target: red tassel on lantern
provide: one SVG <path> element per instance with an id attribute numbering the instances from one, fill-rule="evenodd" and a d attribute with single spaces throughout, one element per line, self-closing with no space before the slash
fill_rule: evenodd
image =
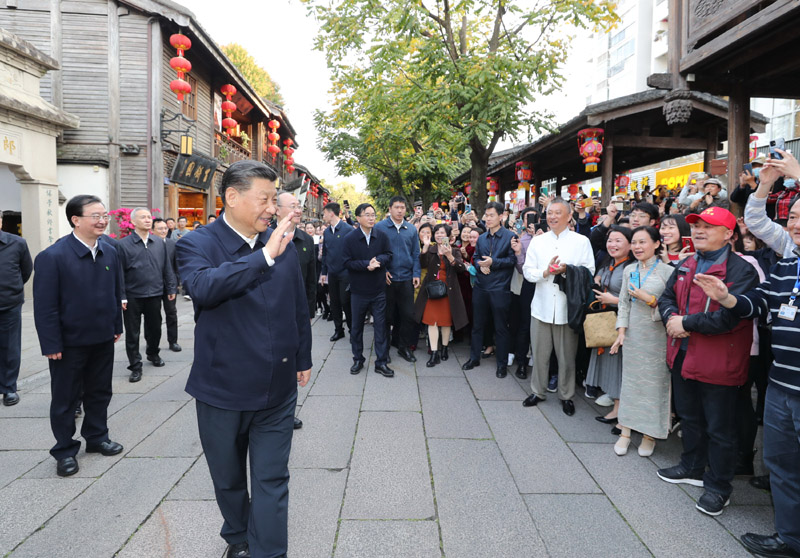
<path id="1" fill-rule="evenodd" d="M 170 60 L 170 65 L 177 73 L 177 79 L 170 82 L 170 88 L 177 96 L 177 101 L 183 101 L 185 94 L 191 93 L 191 87 L 189 83 L 183 79 L 186 73 L 190 72 L 192 68 L 191 64 L 187 59 L 183 57 L 185 51 L 191 49 L 191 42 L 189 38 L 181 34 L 173 34 L 170 38 L 170 43 L 177 51 L 178 56 L 174 57 Z"/>

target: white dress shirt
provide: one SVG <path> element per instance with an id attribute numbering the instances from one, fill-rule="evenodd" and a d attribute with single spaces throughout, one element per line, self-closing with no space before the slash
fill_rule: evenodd
<path id="1" fill-rule="evenodd" d="M 254 249 L 258 238 L 258 233 L 251 238 L 246 236 L 230 225 L 227 220 L 224 211 L 222 217 L 224 223 L 239 236 L 245 242 L 250 246 L 251 250 Z M 270 257 L 266 250 L 266 245 L 262 250 L 264 256 L 267 264 L 270 267 L 274 265 L 274 259 Z"/>
<path id="2" fill-rule="evenodd" d="M 595 271 L 594 256 L 589 239 L 585 236 L 567 229 L 557 236 L 553 231 L 534 237 L 529 244 L 523 267 L 523 274 L 526 280 L 537 284 L 531 307 L 531 315 L 542 322 L 558 325 L 568 324 L 567 298 L 565 294 L 554 282 L 554 277 L 551 273 L 545 279 L 544 274 L 554 256 L 558 255 L 561 263 L 588 268 L 593 276 Z"/>

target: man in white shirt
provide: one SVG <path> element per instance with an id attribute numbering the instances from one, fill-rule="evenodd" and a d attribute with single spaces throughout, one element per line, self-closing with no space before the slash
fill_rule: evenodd
<path id="1" fill-rule="evenodd" d="M 532 394 L 523 403 L 524 407 L 534 406 L 546 398 L 550 354 L 555 349 L 558 362 L 558 396 L 562 403 L 563 412 L 570 416 L 574 414 L 574 404 L 571 400 L 575 390 L 575 360 L 578 342 L 578 334 L 569 328 L 568 321 L 567 296 L 554 282 L 554 277 L 567 272 L 567 265 L 587 267 L 593 275 L 595 273 L 594 256 L 589 239 L 568 229 L 571 211 L 567 202 L 561 198 L 556 198 L 547 206 L 547 221 L 550 231 L 531 239 L 522 272 L 526 280 L 536 283 L 536 289 L 531 308 L 531 339 L 534 349 L 534 366 L 531 378 Z"/>

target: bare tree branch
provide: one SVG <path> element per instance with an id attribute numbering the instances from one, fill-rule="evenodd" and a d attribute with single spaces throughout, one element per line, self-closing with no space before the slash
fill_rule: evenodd
<path id="1" fill-rule="evenodd" d="M 494 27 L 492 35 L 489 42 L 489 52 L 493 53 L 496 52 L 499 45 L 499 38 L 502 21 L 505 11 L 502 0 L 498 0 L 498 7 L 497 12 L 494 23 Z"/>

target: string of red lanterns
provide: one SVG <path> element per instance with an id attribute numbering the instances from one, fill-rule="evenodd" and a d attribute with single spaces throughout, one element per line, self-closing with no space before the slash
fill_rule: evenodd
<path id="1" fill-rule="evenodd" d="M 188 82 L 184 80 L 185 74 L 191 71 L 192 67 L 191 63 L 184 57 L 184 53 L 191 48 L 191 42 L 189 38 L 181 34 L 173 34 L 170 38 L 170 43 L 177 51 L 177 56 L 170 59 L 170 65 L 177 73 L 177 79 L 171 81 L 170 88 L 177 96 L 177 101 L 183 101 L 185 95 L 192 92 L 191 86 Z"/>
<path id="2" fill-rule="evenodd" d="M 291 147 L 294 143 L 291 138 L 286 138 L 283 142 L 285 146 L 283 150 L 284 156 L 285 156 L 284 163 L 286 167 L 287 173 L 292 174 L 295 169 L 294 164 L 294 160 L 292 157 L 295 150 Z"/>
<path id="3" fill-rule="evenodd" d="M 231 97 L 237 92 L 236 87 L 230 84 L 226 84 L 221 87 L 221 92 L 225 95 L 227 100 L 222 102 L 221 108 L 226 117 L 222 121 L 222 127 L 226 130 L 228 135 L 233 135 L 235 129 L 238 124 L 236 120 L 232 118 L 232 114 L 236 109 L 237 107 L 235 103 L 231 101 Z"/>
<path id="4" fill-rule="evenodd" d="M 268 147 L 268 151 L 271 155 L 274 161 L 277 155 L 280 151 L 280 148 L 276 145 L 280 137 L 276 130 L 280 128 L 280 122 L 275 119 L 268 121 L 268 126 L 271 130 L 267 136 L 269 143 Z"/>

